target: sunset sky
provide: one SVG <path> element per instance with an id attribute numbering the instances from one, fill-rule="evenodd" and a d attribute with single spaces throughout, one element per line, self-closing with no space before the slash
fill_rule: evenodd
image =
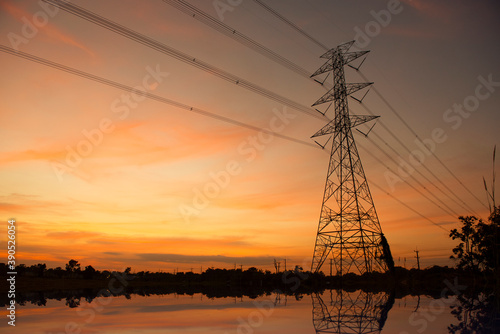
<path id="1" fill-rule="evenodd" d="M 18 264 L 47 263 L 48 267 L 63 266 L 72 258 L 99 269 L 164 270 L 198 270 L 209 266 L 233 268 L 234 264 L 272 269 L 274 258 L 310 268 L 326 175 L 330 147 L 322 151 L 310 138 L 326 121 L 250 91 L 68 13 L 34 1 L 0 0 L 0 44 L 73 68 L 259 128 L 271 128 L 294 141 L 262 133 L 199 114 L 127 92 L 0 51 L 2 73 L 0 109 L 0 207 L 3 224 L 1 242 L 5 242 L 8 218 L 17 219 Z M 360 104 L 349 99 L 351 113 L 363 115 L 371 112 L 381 117 L 367 137 L 353 130 L 382 228 L 390 244 L 396 264 L 416 267 L 414 249 L 419 248 L 422 266 L 454 264 L 448 258 L 454 243 L 446 232 L 459 225 L 457 216 L 475 213 L 485 219 L 489 214 L 482 176 L 491 184 L 493 146 L 500 143 L 500 4 L 493 0 L 452 0 L 358 1 L 272 0 L 265 3 L 329 48 L 356 39 L 354 50 L 371 50 L 359 73 L 346 67 L 347 82 L 374 81 L 374 87 Z M 203 24 L 163 1 L 75 1 L 70 2 L 309 108 L 325 92 L 325 88 Z M 311 73 L 324 64 L 323 49 L 251 0 L 186 1 Z M 397 174 L 400 161 L 414 161 L 398 141 L 421 153 L 424 162 L 403 182 L 390 182 L 388 167 Z M 421 139 L 440 138 L 433 148 L 438 160 L 416 143 L 415 132 Z M 365 133 L 370 125 L 359 127 Z"/>

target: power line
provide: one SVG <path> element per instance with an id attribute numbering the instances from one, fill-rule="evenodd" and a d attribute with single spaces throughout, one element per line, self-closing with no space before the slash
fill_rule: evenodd
<path id="1" fill-rule="evenodd" d="M 296 30 L 314 42 L 322 47 L 323 49 L 328 50 L 328 48 L 324 45 L 319 42 L 299 27 L 289 20 L 284 17 L 276 11 L 270 7 L 258 0 L 253 0 L 267 10 L 274 14 L 278 18 L 291 26 Z M 417 191 L 423 196 L 443 210 L 448 214 L 452 213 L 452 215 L 458 216 L 458 214 L 441 200 L 437 197 L 431 192 L 415 178 L 413 177 L 414 180 L 426 190 L 438 201 L 444 205 L 449 211 L 447 211 L 438 205 L 407 182 L 405 182 Z M 425 178 L 429 183 L 433 185 L 444 194 L 445 193 L 419 171 L 416 171 Z M 438 181 L 444 185 L 442 181 L 433 173 L 425 166 L 424 166 Z M 395 160 L 391 157 L 377 145 L 372 141 L 384 154 L 394 161 Z M 405 145 L 404 147 L 410 152 L 410 151 Z M 392 148 L 391 149 L 397 153 L 397 151 Z M 388 103 L 384 98 L 384 102 Z M 449 198 L 451 199 L 451 197 L 445 194 Z M 381 163 L 388 168 L 384 163 Z M 388 145 L 385 141 L 383 142 Z M 376 159 L 381 162 L 378 158 Z M 449 191 L 454 194 L 451 190 Z M 170 0 L 166 0 L 170 2 Z M 176 0 L 181 1 L 183 0 Z"/>
<path id="2" fill-rule="evenodd" d="M 329 49 L 329 48 L 317 40 L 302 29 L 286 18 L 270 7 L 261 1 L 259 0 L 253 0 L 259 5 L 264 8 L 275 16 L 282 21 L 286 23 L 294 29 L 301 34 L 306 37 L 317 45 L 324 49 L 326 51 L 330 50 Z"/>
<path id="3" fill-rule="evenodd" d="M 370 180 L 367 176 L 367 181 L 378 189 L 383 192 L 390 197 L 413 212 L 437 227 L 447 232 L 449 232 L 449 231 L 426 216 L 411 207 L 400 199 L 390 193 L 371 179 Z M 373 157 L 381 163 L 384 167 L 388 168 L 384 163 L 377 158 L 367 149 L 362 145 L 358 144 L 356 145 L 367 151 Z M 323 151 L 327 154 L 330 154 L 326 151 Z M 432 202 L 428 197 L 427 199 Z M 425 194 L 424 197 L 426 197 Z"/>
<path id="4" fill-rule="evenodd" d="M 169 99 L 147 92 L 139 91 L 137 94 L 153 100 L 208 117 L 234 125 L 268 134 L 290 141 L 311 147 L 318 148 L 315 144 L 291 137 L 263 128 L 258 127 L 210 112 L 194 107 Z M 50 67 L 75 75 L 112 87 L 128 92 L 134 91 L 133 87 L 129 86 L 76 69 L 27 53 L 2 45 L 0 45 L 0 51 Z"/>
<path id="5" fill-rule="evenodd" d="M 259 43 L 247 36 L 239 32 L 233 28 L 194 6 L 183 0 L 164 0 L 162 1 L 174 7 L 195 19 L 205 24 L 223 34 L 263 55 L 302 76 L 308 79 L 315 80 L 310 78 L 310 72 Z"/>
<path id="6" fill-rule="evenodd" d="M 128 38 L 180 60 L 231 82 L 242 85 L 246 88 L 278 101 L 300 111 L 305 111 L 301 108 L 308 108 L 297 104 L 270 91 L 266 90 L 215 67 L 209 65 L 190 56 L 147 37 L 104 18 L 98 15 L 74 5 L 55 0 L 42 0 L 66 11 Z M 293 138 L 285 136 L 279 134 L 218 115 L 214 114 L 170 100 L 148 93 L 144 96 L 169 104 L 233 124 L 254 130 L 261 131 L 275 135 L 282 138 L 310 146 L 316 147 L 315 145 Z M 132 87 L 125 86 L 105 79 L 99 80 L 95 78 L 87 78 L 125 90 L 130 90 Z M 306 113 L 316 117 L 316 115 L 306 110 Z M 300 29 L 296 25 L 295 29 Z M 323 48 L 328 49 L 323 44 Z M 85 72 L 80 72 L 80 75 Z"/>
<path id="7" fill-rule="evenodd" d="M 284 17 L 276 11 L 270 7 L 266 5 L 259 0 L 253 0 L 257 3 L 283 21 L 289 25 L 300 33 L 308 38 L 323 48 L 325 51 L 329 49 L 324 45 L 319 42 L 303 30 L 292 22 Z M 410 184 L 405 180 L 402 180 L 423 196 L 448 214 L 452 213 L 458 216 L 453 210 L 431 192 L 424 186 L 414 177 L 411 177 L 416 181 L 426 190 L 437 200 L 445 206 L 450 211 L 447 211 L 440 206 L 434 202 L 428 197 L 419 191 Z M 376 160 L 390 170 L 390 168 L 377 157 L 373 155 Z M 382 152 L 392 160 L 395 160 L 391 157 L 377 145 L 372 141 Z M 431 172 L 441 183 L 443 182 L 440 180 Z M 429 180 L 426 178 L 431 184 L 435 184 Z M 410 152 L 404 144 L 403 144 L 406 149 Z M 384 98 L 384 102 L 388 103 Z M 365 77 L 364 79 L 368 81 Z M 392 136 L 394 134 L 391 132 Z M 371 152 L 367 150 L 370 154 Z M 441 226 L 437 225 L 441 228 Z"/>
<path id="8" fill-rule="evenodd" d="M 182 109 L 234 125 L 249 129 L 266 133 L 293 142 L 318 149 L 320 148 L 313 144 L 304 141 L 251 125 L 232 119 L 203 110 L 198 108 L 192 107 L 176 101 L 161 97 L 157 95 L 146 92 L 139 92 L 145 97 Z M 87 73 L 55 62 L 20 51 L 18 51 L 6 46 L 0 45 L 0 51 L 21 58 L 66 72 L 78 76 L 106 85 L 128 92 L 132 91 L 133 87 Z M 433 224 L 443 229 L 444 228 L 412 208 L 370 180 L 370 183 L 374 185 L 380 190 L 384 191 L 388 195 L 409 209 Z"/>
<path id="9" fill-rule="evenodd" d="M 402 117 L 392 106 L 382 95 L 375 87 L 373 89 L 374 91 L 384 103 L 388 106 L 391 111 L 420 142 L 423 143 L 422 139 L 420 137 L 410 126 Z M 444 163 L 434 152 L 430 150 L 431 153 L 434 157 L 441 165 L 460 185 L 471 195 L 481 204 L 486 208 L 488 208 L 477 196 L 473 194 L 471 190 L 467 187 L 465 185 Z M 360 76 L 365 79 L 367 78 L 360 72 Z"/>
<path id="10" fill-rule="evenodd" d="M 443 230 L 449 234 L 449 230 L 438 224 L 426 216 L 422 214 L 405 203 L 395 196 L 394 196 L 385 190 L 380 186 L 373 182 L 373 180 L 369 180 L 370 184 L 373 185 L 381 191 L 385 192 L 385 194 L 389 196 L 395 200 L 399 203 L 407 208 L 424 219 L 428 221 L 432 224 Z"/>
<path id="11" fill-rule="evenodd" d="M 320 116 L 314 111 L 307 107 L 246 80 L 209 64 L 157 41 L 96 14 L 83 8 L 63 0 L 41 0 L 72 14 L 132 40 L 195 67 L 213 75 L 251 91 L 286 105 L 296 110 L 325 121 L 325 116 Z"/>
<path id="12" fill-rule="evenodd" d="M 254 0 L 254 1 L 273 14 L 281 20 L 289 25 L 297 31 L 315 43 L 327 50 L 329 49 L 314 38 L 307 33 L 302 29 L 270 7 L 264 4 L 259 0 Z M 442 161 L 433 151 L 431 153 L 448 173 L 451 174 L 454 179 L 471 195 L 480 203 L 487 208 L 483 201 L 482 201 L 467 188 L 463 183 Z M 389 103 L 378 91 L 375 87 L 374 90 L 376 93 L 389 108 L 408 129 L 409 131 L 415 135 L 418 140 L 422 141 L 418 135 Z M 364 80 L 368 80 L 362 73 L 361 76 Z"/>
<path id="13" fill-rule="evenodd" d="M 428 197 L 419 191 L 408 182 L 402 178 L 400 179 L 407 184 L 426 198 L 432 203 L 437 206 L 448 214 L 457 217 L 460 215 L 457 213 L 447 205 L 440 199 L 424 186 L 418 179 L 414 178 L 413 179 L 432 196 L 435 200 L 439 202 L 444 206 L 445 206 L 447 210 L 444 209 L 436 203 L 434 202 Z M 390 172 L 394 173 L 383 161 L 374 154 L 367 149 L 368 154 L 369 154 L 381 164 L 387 168 Z M 388 154 L 378 145 L 370 138 L 368 139 L 389 159 L 395 162 L 393 158 Z"/>
<path id="14" fill-rule="evenodd" d="M 298 65 L 281 56 L 250 38 L 240 33 L 233 28 L 225 24 L 194 6 L 183 0 L 162 0 L 165 2 L 178 9 L 186 14 L 211 27 L 225 35 L 262 54 L 272 60 L 301 75 L 318 83 L 320 83 L 309 76 L 309 72 Z M 457 202 L 445 193 L 418 170 L 416 170 L 417 172 L 446 196 L 456 203 Z M 435 198 L 439 201 L 452 212 L 455 212 L 438 198 Z M 433 196 L 435 196 L 423 185 L 421 186 Z M 391 147 L 390 147 L 398 156 L 402 158 L 400 154 Z M 459 214 L 453 213 L 457 216 Z M 386 145 L 389 145 L 385 142 Z"/>
<path id="15" fill-rule="evenodd" d="M 461 202 L 462 202 L 464 206 L 460 204 L 449 195 L 447 194 L 433 182 L 427 178 L 424 174 L 419 171 L 418 169 L 414 168 L 414 170 L 433 186 L 450 199 L 463 208 L 468 207 L 466 208 L 475 214 L 474 210 L 460 198 L 433 172 L 426 165 L 422 163 L 422 167 L 428 172 L 444 187 L 455 197 Z M 396 136 L 392 130 L 390 130 L 381 120 L 380 125 L 411 155 L 411 151 L 406 144 L 405 144 Z M 397 155 L 404 160 L 402 156 L 391 146 L 375 132 L 373 132 L 376 137 L 380 140 L 387 146 Z M 369 114 L 374 115 L 372 111 L 363 104 L 361 104 L 362 106 Z"/>

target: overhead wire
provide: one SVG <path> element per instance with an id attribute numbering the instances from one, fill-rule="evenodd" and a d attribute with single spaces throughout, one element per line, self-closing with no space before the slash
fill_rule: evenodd
<path id="1" fill-rule="evenodd" d="M 467 187 L 465 185 L 433 151 L 431 153 L 434 157 L 440 164 L 461 186 L 473 197 L 481 204 L 486 208 L 488 208 L 486 204 L 481 200 Z M 423 142 L 421 138 L 390 104 L 374 86 L 373 89 L 374 91 L 382 100 L 396 116 L 417 139 L 421 142 Z M 288 24 L 305 36 L 317 44 L 317 41 L 299 27 L 292 22 L 287 19 L 282 19 L 282 15 L 280 15 L 277 11 L 273 9 L 268 6 L 264 6 L 259 0 L 253 0 L 260 4 L 270 12 L 272 13 L 281 20 Z M 447 187 L 450 193 L 456 196 L 456 194 Z M 361 75 L 364 80 L 370 81 L 362 74 Z M 441 179 L 436 177 L 439 182 L 442 183 Z M 464 201 L 460 199 L 464 204 L 468 206 Z M 340 30 L 339 26 L 336 28 Z"/>
<path id="2" fill-rule="evenodd" d="M 258 127 L 216 114 L 194 107 L 147 92 L 140 91 L 136 93 L 147 98 L 195 113 L 234 125 L 249 129 L 266 133 L 286 140 L 304 145 L 309 147 L 313 147 L 319 150 L 319 147 L 310 143 L 262 128 Z M 134 87 L 126 85 L 104 78 L 82 71 L 30 54 L 2 45 L 0 45 L 0 51 L 24 59 L 62 71 L 90 80 L 112 87 L 128 92 L 134 91 Z M 435 225 L 439 226 L 428 218 L 419 213 L 420 216 L 424 217 Z M 405 203 L 405 206 L 416 212 L 407 205 Z M 389 194 L 393 198 L 397 199 L 390 194 Z"/>
<path id="3" fill-rule="evenodd" d="M 316 44 L 322 47 L 327 52 L 328 48 L 302 29 L 292 22 L 286 18 L 274 9 L 258 0 L 253 0 L 260 5 L 279 19 L 284 22 Z M 487 208 L 483 201 L 482 201 L 468 188 L 465 185 L 434 152 L 431 152 L 434 157 L 453 178 L 471 195 L 480 203 Z M 398 118 L 416 137 L 416 138 L 422 142 L 421 138 L 418 135 L 381 94 L 374 88 L 373 88 L 376 93 L 389 108 Z M 365 80 L 369 80 L 367 78 L 362 75 Z M 437 180 L 442 182 L 438 177 Z"/>
<path id="4" fill-rule="evenodd" d="M 446 209 L 446 210 L 439 205 L 428 197 L 423 194 L 407 181 L 406 178 L 400 178 L 400 180 L 407 184 L 413 189 L 426 198 L 432 203 L 437 206 L 448 214 L 453 216 L 458 217 L 459 215 L 438 197 L 430 191 L 417 179 L 415 178 L 413 179 L 425 190 L 437 201 L 443 205 Z M 369 150 L 366 150 L 368 154 L 378 161 L 378 162 L 386 167 L 390 171 L 394 174 L 398 175 L 390 168 L 379 158 Z M 391 160 L 397 164 L 394 159 L 381 148 L 380 148 L 378 144 L 373 141 L 372 139 L 367 136 L 371 143 L 377 147 L 389 160 Z"/>
<path id="5" fill-rule="evenodd" d="M 431 219 L 411 207 L 405 203 L 395 196 L 390 193 L 371 179 L 365 176 L 369 183 L 369 187 L 372 185 L 378 189 L 410 210 L 439 228 L 445 230 L 443 231 L 449 232 L 449 231 Z M 356 145 L 364 150 L 386 168 L 389 168 L 385 163 L 378 158 L 368 149 L 362 145 L 358 143 Z M 435 204 L 431 199 L 421 193 L 416 189 L 415 190 L 419 193 L 425 198 L 431 202 Z M 444 208 L 438 207 L 442 210 Z M 328 154 L 325 150 L 324 152 Z M 410 185 L 412 188 L 414 187 Z"/>
<path id="6" fill-rule="evenodd" d="M 449 233 L 449 230 L 448 230 L 439 224 L 435 222 L 429 218 L 411 207 L 405 203 L 395 196 L 391 194 L 384 189 L 372 180 L 369 180 L 371 186 L 372 185 L 373 185 L 381 191 L 405 207 L 429 222 L 434 225 L 448 233 Z"/>
<path id="7" fill-rule="evenodd" d="M 476 215 L 475 210 L 473 209 L 459 197 L 430 169 L 426 165 L 422 163 L 421 166 L 437 180 L 441 185 L 447 189 L 449 193 L 455 196 L 462 204 L 458 203 L 454 198 L 447 194 L 439 187 L 422 173 L 418 168 L 414 168 L 415 172 L 421 176 L 428 182 L 437 189 L 445 196 L 453 201 L 461 207 L 466 208 Z M 405 143 L 399 138 L 382 122 L 380 124 L 384 130 L 385 130 L 411 155 L 412 153 Z M 391 146 L 379 135 L 375 132 L 371 132 L 389 148 L 399 157 L 404 161 L 404 159 L 398 151 Z M 375 115 L 366 105 L 362 104 L 360 105 L 371 115 Z"/>
<path id="8" fill-rule="evenodd" d="M 184 0 L 164 0 L 162 1 L 178 9 L 184 13 L 205 24 L 219 32 L 229 37 L 258 52 L 272 60 L 295 72 L 308 79 L 310 79 L 317 83 L 320 83 L 311 77 L 308 71 L 296 64 L 281 56 L 259 43 L 210 15 Z M 431 181 L 416 168 L 417 173 L 426 179 L 431 184 L 439 190 L 446 196 L 460 206 L 461 205 L 439 188 L 436 184 Z M 435 199 L 439 201 L 458 217 L 457 213 L 438 198 Z M 416 180 L 420 185 L 434 197 L 436 196 L 417 180 Z M 402 158 L 401 156 L 394 148 L 390 147 L 396 154 Z M 424 167 L 431 173 L 433 173 L 425 165 Z M 389 158 L 395 162 L 393 158 L 389 156 Z"/>
<path id="9" fill-rule="evenodd" d="M 164 3 L 168 4 L 195 19 L 201 22 L 232 39 L 248 47 L 281 65 L 304 77 L 313 80 L 315 79 L 310 78 L 310 71 L 307 70 L 289 60 L 266 47 L 212 16 L 184 0 L 163 0 Z"/>
<path id="10" fill-rule="evenodd" d="M 411 127 L 402 117 L 395 109 L 375 87 L 373 87 L 373 90 L 377 95 L 389 108 L 389 109 L 405 126 L 419 141 L 423 143 L 421 138 Z M 430 151 L 433 156 L 440 164 L 459 184 L 472 196 L 481 204 L 486 208 L 488 207 L 482 201 L 467 187 L 465 185 L 449 168 L 436 154 L 434 151 Z M 360 75 L 363 79 L 368 80 L 361 72 Z"/>
<path id="11" fill-rule="evenodd" d="M 260 5 L 279 19 L 287 24 L 298 32 L 312 41 L 317 45 L 324 49 L 326 51 L 330 50 L 329 49 L 329 48 L 313 37 L 295 24 L 283 16 L 278 12 L 260 0 L 254 0 L 254 2 Z"/>
<path id="12" fill-rule="evenodd" d="M 249 129 L 266 133 L 292 142 L 319 149 L 319 147 L 310 143 L 262 128 L 251 125 L 232 119 L 197 108 L 147 92 L 141 92 L 143 91 L 137 93 L 147 98 L 195 113 L 234 125 Z M 62 71 L 90 80 L 112 87 L 128 92 L 135 90 L 132 86 L 129 86 L 82 71 L 48 60 L 44 58 L 35 56 L 31 54 L 15 50 L 12 48 L 0 45 L 0 51 L 24 59 Z M 403 204 L 407 207 L 432 223 L 438 226 L 440 226 L 431 220 L 407 205 Z M 402 203 L 402 202 L 392 195 L 388 193 L 387 194 L 391 197 Z M 372 181 L 369 182 L 374 184 Z M 382 190 L 379 186 L 378 188 Z"/>
<path id="13" fill-rule="evenodd" d="M 261 132 L 310 147 L 319 148 L 317 145 L 298 139 L 281 134 L 270 130 L 245 123 L 198 108 L 179 102 L 145 91 L 139 91 L 135 94 L 163 103 L 198 114 L 241 127 Z M 56 62 L 11 48 L 0 44 L 0 51 L 21 58 L 72 74 L 109 86 L 128 92 L 136 91 L 134 87 L 123 84 L 117 82 L 66 66 Z"/>
<path id="14" fill-rule="evenodd" d="M 295 109 L 316 117 L 317 114 L 309 112 L 307 107 L 301 106 L 297 107 L 296 103 L 264 89 L 212 66 L 207 64 L 181 52 L 149 38 L 134 31 L 117 24 L 100 16 L 75 5 L 56 0 L 42 0 L 70 13 L 85 19 L 100 26 L 129 38 L 142 44 L 162 52 L 177 59 L 188 63 L 231 82 L 238 84 L 240 83 L 247 88 L 270 98 L 278 101 Z"/>
<path id="15" fill-rule="evenodd" d="M 442 161 L 433 151 L 432 154 L 438 161 L 453 177 L 463 188 L 479 202 L 485 207 L 487 206 L 474 194 L 463 183 Z M 422 141 L 417 134 L 413 131 L 409 125 L 395 110 L 389 103 L 376 89 L 374 86 L 374 91 L 381 97 L 384 102 L 391 110 L 410 131 L 411 130 L 418 140 Z M 435 176 L 433 172 L 428 169 L 427 166 L 423 165 L 430 174 L 440 183 L 455 197 L 465 206 L 472 212 L 476 215 L 475 211 L 452 191 L 449 187 L 445 185 L 441 179 Z M 393 86 L 393 90 L 401 97 L 402 97 L 397 88 L 385 77 L 384 73 L 377 68 L 382 77 Z M 334 24 L 334 26 L 346 36 L 347 34 L 338 26 Z M 306 0 L 310 6 L 315 7 L 315 5 Z M 319 12 L 322 16 L 326 18 L 323 12 Z M 364 80 L 368 80 L 363 74 L 362 76 Z M 393 134 L 388 128 L 387 131 Z M 440 189 L 441 193 L 443 191 Z"/>
<path id="16" fill-rule="evenodd" d="M 132 40 L 150 48 L 158 51 L 171 57 L 195 67 L 229 82 L 288 106 L 296 110 L 322 120 L 328 119 L 324 115 L 320 116 L 312 109 L 289 99 L 251 82 L 230 73 L 207 63 L 146 36 L 112 21 L 81 7 L 63 0 L 42 0 L 42 1 L 88 21 Z"/>
<path id="17" fill-rule="evenodd" d="M 324 49 L 327 52 L 328 48 L 302 29 L 292 22 L 284 17 L 278 12 L 269 6 L 263 3 L 259 0 L 253 0 L 257 3 L 275 16 L 279 19 L 287 24 L 307 38 Z M 382 100 L 398 118 L 416 137 L 416 138 L 422 142 L 420 138 L 416 133 L 409 125 L 401 116 L 378 91 L 379 90 L 373 89 Z M 447 171 L 449 173 L 453 176 L 454 179 L 458 181 L 460 185 L 465 188 L 467 192 L 471 195 L 484 206 L 486 205 L 466 187 L 463 183 L 442 161 L 433 151 L 432 154 Z M 439 182 L 443 184 L 442 180 L 436 176 L 433 172 L 432 174 Z M 456 194 L 452 191 L 446 186 L 445 186 L 450 193 L 456 196 Z M 462 201 L 464 200 L 458 199 L 467 206 L 469 206 Z M 365 80 L 369 80 L 366 77 L 362 76 Z M 428 168 L 425 166 L 426 170 Z"/>

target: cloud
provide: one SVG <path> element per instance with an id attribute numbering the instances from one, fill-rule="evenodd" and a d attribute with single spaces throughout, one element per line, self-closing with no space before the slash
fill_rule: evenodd
<path id="1" fill-rule="evenodd" d="M 238 257 L 219 255 L 187 255 L 168 253 L 142 253 L 137 255 L 141 260 L 147 261 L 171 263 L 190 264 L 210 263 L 241 264 L 249 266 L 261 266 L 268 265 L 274 261 L 274 257 L 270 256 L 252 256 Z"/>
<path id="2" fill-rule="evenodd" d="M 121 256 L 122 254 L 123 253 L 115 252 L 103 252 L 103 254 L 111 255 L 116 256 Z"/>
<path id="3" fill-rule="evenodd" d="M 458 1 L 454 1 L 454 5 L 452 6 L 445 5 L 443 2 L 435 1 L 411 0 L 402 0 L 405 4 L 413 8 L 422 15 L 428 17 L 437 18 L 448 21 L 453 15 L 455 11 L 456 5 Z"/>
<path id="4" fill-rule="evenodd" d="M 8 152 L 2 153 L 3 157 L 1 164 L 4 164 L 16 162 L 34 160 L 50 160 L 48 161 L 57 160 L 63 160 L 66 152 L 62 149 L 48 148 L 40 148 L 38 149 L 31 149 L 19 151 Z"/>
<path id="5" fill-rule="evenodd" d="M 53 201 L 47 200 L 42 200 L 37 196 L 18 194 L 11 193 L 10 195 L 6 196 L 0 196 L 0 212 L 3 212 L 8 215 L 14 215 L 18 214 L 24 217 L 28 215 L 35 214 L 50 213 L 54 214 L 56 210 L 57 211 L 64 210 L 64 206 L 62 202 Z"/>
<path id="6" fill-rule="evenodd" d="M 66 231 L 64 232 L 50 232 L 46 234 L 47 239 L 48 238 L 54 238 L 60 240 L 67 240 L 65 239 L 73 240 L 82 239 L 93 238 L 104 235 L 101 233 L 94 232 L 78 231 Z"/>

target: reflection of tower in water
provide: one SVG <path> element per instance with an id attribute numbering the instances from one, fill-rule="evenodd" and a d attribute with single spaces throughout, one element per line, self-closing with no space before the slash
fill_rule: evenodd
<path id="1" fill-rule="evenodd" d="M 385 323 L 389 311 L 392 307 L 394 303 L 394 295 L 383 292 L 376 293 L 360 291 L 348 292 L 341 290 L 331 290 L 322 296 L 319 294 L 312 294 L 313 308 L 313 323 L 317 333 L 380 333 Z"/>

